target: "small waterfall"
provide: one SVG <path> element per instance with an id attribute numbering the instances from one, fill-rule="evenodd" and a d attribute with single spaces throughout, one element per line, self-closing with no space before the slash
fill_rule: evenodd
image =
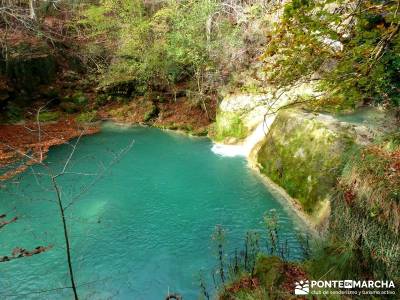
<path id="1" fill-rule="evenodd" d="M 259 123 L 249 136 L 245 139 L 242 143 L 234 145 L 229 145 L 218 143 L 214 144 L 211 150 L 218 155 L 232 157 L 237 156 L 241 156 L 248 157 L 255 146 L 259 143 L 264 139 L 276 117 L 276 114 L 272 114 Z"/>

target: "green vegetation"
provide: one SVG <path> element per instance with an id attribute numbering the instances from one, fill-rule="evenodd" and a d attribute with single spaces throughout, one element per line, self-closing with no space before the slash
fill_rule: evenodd
<path id="1" fill-rule="evenodd" d="M 400 245 L 398 212 L 399 198 L 398 194 L 400 185 L 398 171 L 395 166 L 399 164 L 400 151 L 399 136 L 395 134 L 384 138 L 374 145 L 362 147 L 353 151 L 351 159 L 347 161 L 332 201 L 332 210 L 328 233 L 324 240 L 318 242 L 314 247 L 310 259 L 304 262 L 304 267 L 314 279 L 324 276 L 327 280 L 341 278 L 357 278 L 366 280 L 370 278 L 393 280 L 398 288 L 400 281 L 400 274 L 398 266 L 400 262 L 399 250 Z"/>
<path id="2" fill-rule="evenodd" d="M 64 97 L 59 105 L 59 108 L 63 111 L 70 114 L 76 113 L 84 110 L 87 105 L 89 102 L 89 100 L 85 94 L 81 91 L 77 91 L 72 94 L 73 95 L 68 95 Z M 83 115 L 86 112 L 82 112 Z"/>
<path id="3" fill-rule="evenodd" d="M 269 81 L 282 86 L 287 86 L 317 73 L 321 80 L 320 89 L 325 93 L 321 105 L 326 105 L 338 108 L 355 107 L 360 103 L 384 103 L 388 105 L 399 106 L 399 97 L 398 90 L 400 86 L 399 76 L 400 60 L 399 50 L 400 44 L 399 30 L 400 26 L 400 18 L 397 1 L 384 2 L 380 1 L 350 1 L 338 0 L 334 1 L 294 0 L 285 4 L 283 17 L 271 34 L 271 40 L 264 55 Z"/>
<path id="4" fill-rule="evenodd" d="M 283 188 L 294 198 L 298 199 L 305 211 L 311 214 L 318 207 L 318 203 L 330 197 L 344 166 L 343 162 L 346 157 L 346 152 L 352 147 L 352 139 L 347 130 L 334 123 L 331 124 L 312 115 L 293 110 L 286 110 L 279 113 L 277 118 L 271 128 L 268 136 L 258 155 L 258 161 L 262 167 L 262 172 Z"/>
<path id="5" fill-rule="evenodd" d="M 300 264 L 301 268 L 306 271 L 310 278 L 319 278 L 324 277 L 325 280 L 334 280 L 338 278 L 356 278 L 366 280 L 372 278 L 388 280 L 393 280 L 398 287 L 400 280 L 400 273 L 397 267 L 400 263 L 400 256 L 398 250 L 400 246 L 400 239 L 398 234 L 400 226 L 398 213 L 400 178 L 398 172 L 400 145 L 398 132 L 379 139 L 375 144 L 356 148 L 353 147 L 339 175 L 339 183 L 335 186 L 332 195 L 331 206 L 332 210 L 327 234 L 323 240 L 316 241 L 305 261 Z"/>
<path id="6" fill-rule="evenodd" d="M 154 91 L 176 96 L 180 85 L 184 85 L 188 100 L 203 107 L 211 100 L 211 95 L 217 93 L 220 87 L 230 79 L 230 73 L 240 73 L 254 58 L 259 51 L 258 39 L 262 42 L 265 38 L 261 28 L 265 26 L 263 17 L 266 7 L 256 1 L 249 4 L 244 3 L 231 5 L 224 1 L 212 0 L 159 1 L 156 5 L 137 0 L 131 1 L 104 0 L 98 5 L 85 6 L 76 23 L 72 23 L 80 32 L 83 28 L 90 41 L 81 50 L 87 63 L 101 73 L 100 86 L 109 93 L 130 95 L 143 95 Z M 253 37 L 258 41 L 252 44 Z"/>
<path id="7" fill-rule="evenodd" d="M 217 264 L 213 274 L 213 282 L 219 288 L 218 299 L 222 300 L 241 299 L 290 299 L 292 295 L 294 282 L 298 280 L 303 280 L 307 275 L 302 266 L 298 263 L 287 261 L 290 257 L 290 247 L 295 246 L 286 240 L 282 240 L 281 231 L 279 224 L 279 219 L 275 211 L 272 210 L 265 213 L 264 217 L 265 225 L 265 232 L 261 234 L 257 232 L 248 232 L 244 240 L 244 244 L 242 248 L 236 249 L 234 253 L 226 253 L 225 246 L 227 239 L 225 231 L 221 226 L 217 226 L 212 237 L 213 239 L 216 251 Z M 305 235 L 301 240 L 305 242 L 300 249 L 306 257 L 309 250 L 308 245 L 308 239 Z M 206 286 L 202 283 L 202 294 L 206 299 L 208 294 Z"/>
<path id="8" fill-rule="evenodd" d="M 58 14 L 49 3 L 37 6 L 35 18 L 26 15 L 29 7 L 8 1 L 0 12 L 0 27 L 3 38 L 0 44 L 0 110 L 6 116 L 5 120 L 15 122 L 22 120 L 27 110 L 57 99 L 57 105 L 39 115 L 40 122 L 57 121 L 62 114 L 56 110 L 76 115 L 76 122 L 83 123 L 95 121 L 99 110 L 109 104 L 111 119 L 131 123 L 147 123 L 164 128 L 179 129 L 198 134 L 206 134 L 208 122 L 215 121 L 211 135 L 216 141 L 233 142 L 244 139 L 249 133 L 240 113 L 219 111 L 214 119 L 215 106 L 222 94 L 228 95 L 232 90 L 251 94 L 292 89 L 300 83 L 309 83 L 316 79 L 320 97 L 308 96 L 293 101 L 308 102 L 307 109 L 344 112 L 367 104 L 398 111 L 400 103 L 400 22 L 399 1 L 292 0 L 279 4 L 263 1 L 188 0 L 176 1 L 103 0 L 99 1 L 61 1 L 59 19 L 65 25 L 64 12 L 73 12 L 66 28 L 51 27 L 52 18 Z M 272 217 L 267 220 L 269 249 L 260 249 L 257 235 L 248 233 L 245 244 L 248 256 L 242 257 L 236 253 L 231 263 L 227 263 L 223 245 L 223 232 L 220 227 L 214 237 L 217 243 L 218 271 L 222 299 L 290 298 L 288 273 L 328 279 L 367 278 L 391 279 L 400 284 L 399 232 L 400 228 L 399 136 L 397 132 L 370 145 L 356 146 L 350 129 L 304 112 L 299 117 L 296 111 L 281 110 L 257 156 L 261 171 L 298 200 L 306 213 L 312 215 L 323 200 L 330 199 L 332 209 L 326 238 L 313 247 L 311 254 L 304 262 L 295 264 L 288 261 L 275 227 L 276 223 Z M 208 119 L 197 128 L 185 119 L 195 120 L 192 107 L 201 108 Z M 40 88 L 53 82 L 57 74 L 65 86 L 46 94 Z M 184 105 L 171 107 L 184 101 L 190 101 L 188 110 L 178 110 Z M 87 73 L 68 72 L 73 64 Z M 170 117 L 181 112 L 186 119 Z M 14 42 L 24 35 L 28 41 Z"/>
<path id="9" fill-rule="evenodd" d="M 45 111 L 47 112 L 42 112 L 39 114 L 39 118 L 38 118 L 40 122 L 44 122 L 57 121 L 60 117 L 60 116 L 59 112 Z"/>
<path id="10" fill-rule="evenodd" d="M 347 163 L 339 183 L 336 196 L 333 203 L 332 220 L 330 233 L 334 238 L 342 241 L 350 249 L 357 248 L 356 259 L 360 265 L 376 278 L 390 278 L 398 283 L 400 282 L 400 273 L 397 267 L 400 263 L 400 252 L 391 250 L 400 248 L 399 230 L 400 226 L 399 216 L 400 184 L 399 167 L 400 159 L 400 140 L 398 133 L 386 137 L 375 144 L 358 149 Z M 343 232 L 348 232 L 348 228 L 352 229 L 351 234 Z"/>
<path id="11" fill-rule="evenodd" d="M 112 64 L 104 70 L 104 75 L 102 81 L 103 85 L 133 84 L 136 93 L 142 94 L 153 89 L 167 89 L 173 84 L 186 79 L 202 81 L 206 71 L 214 66 L 208 54 L 208 49 L 213 47 L 214 39 L 207 35 L 205 25 L 209 17 L 217 12 L 217 1 L 167 1 L 159 10 L 151 11 L 140 1 L 120 1 L 106 0 L 99 6 L 91 6 L 84 13 L 79 23 L 87 28 L 92 36 L 97 37 L 106 34 L 115 39 L 119 46 Z M 215 34 L 230 35 L 233 28 L 221 25 Z"/>
<path id="12" fill-rule="evenodd" d="M 151 110 L 148 110 L 145 114 L 143 120 L 144 118 L 144 122 L 147 122 L 156 117 L 157 117 L 158 112 L 158 108 L 154 105 L 152 105 L 150 109 Z"/>
<path id="13" fill-rule="evenodd" d="M 72 95 L 71 100 L 72 102 L 79 106 L 83 106 L 87 104 L 88 103 L 88 99 L 85 94 L 81 91 L 77 91 Z"/>
<path id="14" fill-rule="evenodd" d="M 93 122 L 97 120 L 97 111 L 92 111 L 88 112 L 84 112 L 80 114 L 76 117 L 76 121 L 80 123 L 88 123 Z"/>
<path id="15" fill-rule="evenodd" d="M 253 277 L 245 275 L 238 279 L 229 283 L 220 293 L 218 297 L 219 300 L 248 300 L 271 299 L 295 299 L 290 289 L 292 284 L 294 283 L 293 278 L 288 277 L 288 272 L 299 271 L 298 274 L 294 274 L 296 279 L 300 279 L 305 273 L 299 269 L 298 264 L 286 262 L 279 257 L 259 253 L 256 259 Z"/>
<path id="16" fill-rule="evenodd" d="M 218 113 L 216 119 L 214 128 L 213 137 L 216 141 L 223 141 L 226 139 L 231 138 L 242 139 L 246 137 L 248 133 L 248 130 L 243 123 L 239 115 L 234 113 L 223 112 L 225 113 Z"/>

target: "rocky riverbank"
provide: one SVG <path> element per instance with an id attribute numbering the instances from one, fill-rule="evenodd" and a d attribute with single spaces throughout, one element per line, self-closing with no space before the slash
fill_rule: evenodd
<path id="1" fill-rule="evenodd" d="M 282 94 L 281 98 L 277 100 L 271 94 L 259 95 L 228 95 L 220 104 L 217 114 L 213 139 L 217 142 L 213 149 L 216 153 L 229 156 L 242 155 L 248 158 L 250 166 L 259 172 L 269 186 L 273 186 L 287 201 L 288 205 L 312 228 L 317 231 L 323 231 L 327 226 L 330 213 L 331 200 L 342 172 L 353 149 L 371 144 L 382 136 L 395 130 L 397 122 L 394 112 L 365 107 L 351 113 L 338 115 L 308 111 L 301 105 L 294 109 L 282 109 L 297 97 L 307 98 L 308 95 L 315 93 L 310 85 L 305 85 Z"/>

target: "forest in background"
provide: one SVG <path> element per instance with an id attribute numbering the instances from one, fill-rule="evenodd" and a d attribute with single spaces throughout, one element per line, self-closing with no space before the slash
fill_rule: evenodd
<path id="1" fill-rule="evenodd" d="M 127 97 L 143 96 L 175 98 L 183 94 L 195 105 L 203 106 L 217 96 L 237 90 L 252 92 L 261 92 L 267 87 L 289 87 L 302 81 L 317 80 L 321 91 L 325 94 L 311 105 L 323 109 L 328 106 L 336 110 L 354 108 L 361 104 L 370 103 L 398 107 L 399 33 L 398 5 L 397 1 L 292 1 L 284 3 L 270 1 L 220 1 L 216 0 L 184 1 L 131 1 L 115 0 L 93 1 L 31 1 L 32 7 L 24 1 L 3 1 L 1 10 L 2 56 L 2 74 L 10 74 L 11 79 L 18 77 L 12 65 L 19 56 L 44 50 L 48 45 L 48 51 L 64 56 L 68 53 L 70 65 L 81 68 L 90 84 L 107 93 Z M 99 96 L 98 100 L 102 105 L 108 98 Z"/>

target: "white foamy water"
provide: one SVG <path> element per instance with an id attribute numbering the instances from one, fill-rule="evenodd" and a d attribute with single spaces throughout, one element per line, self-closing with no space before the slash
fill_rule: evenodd
<path id="1" fill-rule="evenodd" d="M 211 149 L 213 153 L 223 156 L 231 157 L 238 156 L 246 156 L 243 145 L 229 145 L 217 143 L 213 145 Z"/>
<path id="2" fill-rule="evenodd" d="M 214 153 L 223 156 L 232 157 L 237 156 L 241 156 L 248 157 L 255 146 L 264 139 L 276 117 L 276 114 L 273 114 L 265 119 L 264 121 L 260 122 L 250 135 L 240 144 L 232 145 L 228 145 L 219 143 L 215 143 L 211 149 Z"/>

